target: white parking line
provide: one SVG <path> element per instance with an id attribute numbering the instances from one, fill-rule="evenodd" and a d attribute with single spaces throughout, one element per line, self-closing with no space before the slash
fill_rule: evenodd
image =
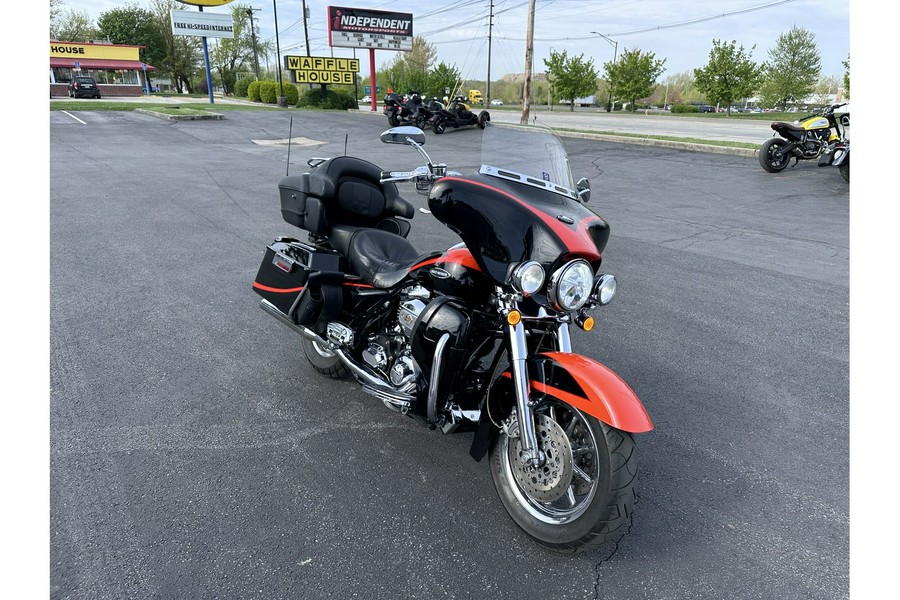
<path id="1" fill-rule="evenodd" d="M 77 117 L 67 111 L 60 111 L 69 116 L 77 121 L 82 124 L 88 124 Z"/>

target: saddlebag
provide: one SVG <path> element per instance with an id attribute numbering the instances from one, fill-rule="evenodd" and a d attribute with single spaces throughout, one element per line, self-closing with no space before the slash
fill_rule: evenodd
<path id="1" fill-rule="evenodd" d="M 333 304 L 335 299 L 327 298 L 325 286 L 315 282 L 326 280 L 341 280 L 345 267 L 342 259 L 337 251 L 319 248 L 290 238 L 279 238 L 267 247 L 266 252 L 253 285 L 254 290 L 294 322 L 303 325 L 308 325 L 316 321 L 322 311 L 326 298 Z M 310 283 L 310 274 L 314 274 L 314 281 Z M 340 298 L 336 300 L 339 309 Z"/>

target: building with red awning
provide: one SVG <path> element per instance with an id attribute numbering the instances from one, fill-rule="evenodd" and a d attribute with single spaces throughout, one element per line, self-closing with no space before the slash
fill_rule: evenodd
<path id="1" fill-rule="evenodd" d="M 50 41 L 50 96 L 67 96 L 67 86 L 74 76 L 89 76 L 95 79 L 103 96 L 140 96 L 146 90 L 145 77 L 157 68 L 140 62 L 139 50 L 144 46 L 111 44 L 103 42 L 76 42 Z"/>

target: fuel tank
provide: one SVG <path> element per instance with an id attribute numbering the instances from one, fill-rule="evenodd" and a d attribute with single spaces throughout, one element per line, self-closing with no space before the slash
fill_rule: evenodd
<path id="1" fill-rule="evenodd" d="M 473 305 L 480 305 L 490 293 L 493 288 L 491 280 L 485 273 L 482 267 L 477 263 L 469 250 L 461 244 L 448 250 L 441 255 L 421 262 L 411 268 L 411 275 L 428 288 L 445 295 L 460 298 Z"/>

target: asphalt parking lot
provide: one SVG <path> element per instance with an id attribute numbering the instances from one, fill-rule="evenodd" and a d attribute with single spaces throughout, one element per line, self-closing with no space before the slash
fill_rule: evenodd
<path id="1" fill-rule="evenodd" d="M 640 465 L 639 497 L 630 531 L 614 551 L 569 556 L 546 553 L 516 529 L 497 500 L 486 464 L 470 460 L 468 435 L 442 436 L 390 411 L 350 382 L 324 380 L 304 361 L 297 336 L 261 311 L 251 285 L 267 245 L 277 236 L 298 233 L 281 218 L 276 183 L 287 172 L 300 173 L 311 156 L 358 155 L 393 171 L 418 165 L 414 150 L 377 143 L 387 119 L 348 113 L 229 112 L 222 121 L 169 122 L 132 112 L 50 112 L 50 598 L 356 598 L 761 599 L 819 600 L 849 598 L 849 189 L 836 170 L 804 163 L 775 175 L 763 172 L 754 158 L 568 138 L 575 175 L 592 180 L 592 207 L 612 225 L 603 265 L 620 280 L 615 302 L 597 313 L 597 330 L 575 335 L 575 348 L 616 370 L 640 395 L 657 429 L 637 437 Z M 477 128 L 428 136 L 426 151 L 464 173 L 479 164 Z M 428 214 L 414 217 L 411 242 L 421 251 L 446 248 L 457 238 Z"/>

